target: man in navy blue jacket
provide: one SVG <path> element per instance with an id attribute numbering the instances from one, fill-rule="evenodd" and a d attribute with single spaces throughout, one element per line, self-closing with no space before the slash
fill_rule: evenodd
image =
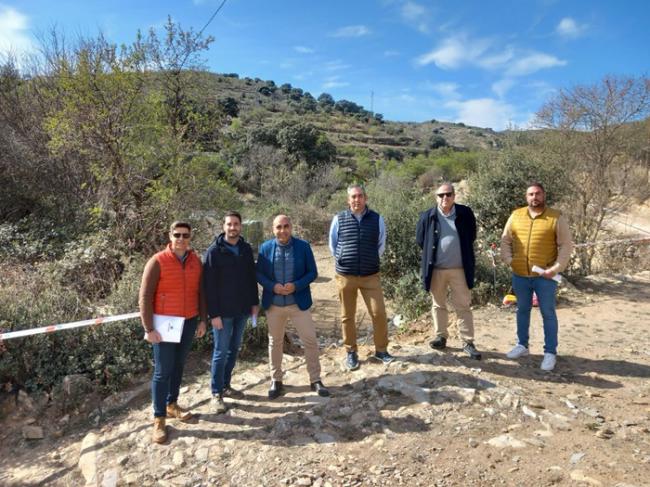
<path id="1" fill-rule="evenodd" d="M 251 247 L 241 236 L 241 215 L 235 211 L 228 211 L 224 218 L 223 231 L 205 252 L 203 274 L 208 316 L 213 329 L 214 345 L 211 371 L 212 375 L 211 387 L 213 396 L 211 403 L 215 413 L 223 413 L 227 410 L 223 397 L 229 395 L 235 397 L 242 394 L 238 391 L 233 390 L 230 383 L 241 343 L 246 322 L 249 315 L 257 316 L 259 299 L 255 273 L 255 263 Z"/>
<path id="2" fill-rule="evenodd" d="M 285 215 L 278 215 L 273 222 L 273 231 L 275 238 L 266 241 L 260 245 L 257 266 L 257 281 L 263 286 L 262 307 L 266 310 L 266 314 L 269 336 L 269 354 L 272 380 L 268 395 L 271 400 L 277 397 L 283 392 L 283 378 L 282 363 L 285 328 L 288 320 L 294 325 L 304 346 L 311 389 L 321 396 L 329 396 L 329 392 L 321 382 L 318 344 L 315 331 L 315 326 L 309 310 L 312 305 L 310 285 L 317 277 L 317 269 L 312 250 L 308 242 L 292 236 L 292 226 L 290 218 Z"/>
<path id="3" fill-rule="evenodd" d="M 476 238 L 476 222 L 474 214 L 469 207 L 455 203 L 455 191 L 452 183 L 443 183 L 436 192 L 438 205 L 420 214 L 416 232 L 417 245 L 422 249 L 421 272 L 424 290 L 431 292 L 433 304 L 432 308 L 435 333 L 435 338 L 429 345 L 435 349 L 445 349 L 448 336 L 447 290 L 450 289 L 450 298 L 458 319 L 459 332 L 464 344 L 463 349 L 472 359 L 481 360 L 481 355 L 474 346 L 474 332 L 470 290 L 474 283 L 475 258 L 473 246 Z"/>

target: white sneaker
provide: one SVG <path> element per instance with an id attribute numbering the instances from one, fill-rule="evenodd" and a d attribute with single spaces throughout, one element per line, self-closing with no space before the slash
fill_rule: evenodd
<path id="1" fill-rule="evenodd" d="M 551 353 L 545 353 L 544 356 L 543 360 L 540 366 L 541 369 L 545 371 L 551 371 L 555 368 L 556 362 L 556 355 Z"/>
<path id="2" fill-rule="evenodd" d="M 513 349 L 506 354 L 507 358 L 512 359 L 516 359 L 529 354 L 529 349 L 524 346 L 520 344 L 517 344 Z"/>

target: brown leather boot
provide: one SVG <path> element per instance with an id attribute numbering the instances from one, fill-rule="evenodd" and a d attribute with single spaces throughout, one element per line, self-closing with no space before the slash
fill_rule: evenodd
<path id="1" fill-rule="evenodd" d="M 167 417 L 176 418 L 182 421 L 188 421 L 193 417 L 192 413 L 181 408 L 176 402 L 167 404 L 166 411 Z"/>
<path id="2" fill-rule="evenodd" d="M 154 417 L 154 424 L 152 438 L 152 442 L 160 444 L 164 443 L 167 439 L 167 435 L 165 423 L 166 417 Z"/>

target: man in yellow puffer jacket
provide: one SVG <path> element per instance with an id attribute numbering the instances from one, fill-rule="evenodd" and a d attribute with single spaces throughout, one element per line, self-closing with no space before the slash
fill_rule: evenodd
<path id="1" fill-rule="evenodd" d="M 569 226 L 565 217 L 558 211 L 546 206 L 546 195 L 542 184 L 536 182 L 529 184 L 526 193 L 527 207 L 519 208 L 512 213 L 505 226 L 501 240 L 501 259 L 512 268 L 512 286 L 517 299 L 517 344 L 506 356 L 513 359 L 528 355 L 530 318 L 533 291 L 537 296 L 543 320 L 544 336 L 544 358 L 541 364 L 541 370 L 550 371 L 555 368 L 558 342 L 558 324 L 555 307 L 555 294 L 558 283 L 552 278 L 567 267 L 573 247 Z M 541 274 L 532 270 L 534 266 L 542 269 Z"/>

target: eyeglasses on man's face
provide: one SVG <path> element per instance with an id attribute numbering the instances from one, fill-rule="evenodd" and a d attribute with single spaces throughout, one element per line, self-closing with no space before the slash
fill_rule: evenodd
<path id="1" fill-rule="evenodd" d="M 437 196 L 438 197 L 442 199 L 442 198 L 446 197 L 450 198 L 455 195 L 454 194 L 453 192 L 445 192 L 441 193 L 438 193 Z"/>
<path id="2" fill-rule="evenodd" d="M 186 240 L 190 238 L 190 233 L 185 233 L 175 232 L 171 235 L 176 239 L 182 239 L 180 238 L 186 239 Z"/>

